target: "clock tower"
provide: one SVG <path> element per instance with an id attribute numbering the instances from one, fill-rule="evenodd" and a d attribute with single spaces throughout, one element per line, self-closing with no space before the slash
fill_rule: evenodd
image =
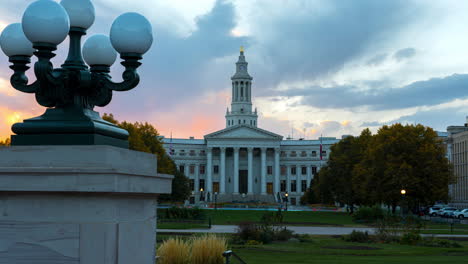
<path id="1" fill-rule="evenodd" d="M 252 111 L 251 92 L 252 77 L 248 73 L 248 64 L 245 59 L 243 46 L 241 47 L 238 61 L 236 63 L 236 70 L 235 74 L 231 77 L 232 83 L 232 95 L 231 110 L 227 109 L 226 116 L 226 127 L 230 127 L 238 125 L 247 125 L 257 127 L 257 110 Z"/>

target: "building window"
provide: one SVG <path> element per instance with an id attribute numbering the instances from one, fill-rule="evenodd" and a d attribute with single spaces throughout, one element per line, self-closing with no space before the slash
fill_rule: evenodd
<path id="1" fill-rule="evenodd" d="M 291 180 L 291 187 L 290 185 L 291 192 L 296 192 L 296 180 Z"/>
<path id="2" fill-rule="evenodd" d="M 190 165 L 189 168 L 189 172 L 190 174 L 194 174 L 195 172 L 195 166 L 194 165 Z"/>
<path id="3" fill-rule="evenodd" d="M 238 120 L 238 124 L 241 124 L 241 120 Z"/>
<path id="4" fill-rule="evenodd" d="M 306 180 L 302 180 L 301 183 L 301 192 L 306 192 L 307 188 L 307 181 Z"/>
<path id="5" fill-rule="evenodd" d="M 291 175 L 296 175 L 296 166 L 292 166 L 291 169 Z"/>
<path id="6" fill-rule="evenodd" d="M 194 185 L 195 187 L 194 183 L 194 179 L 190 179 L 189 183 L 190 187 L 190 190 L 193 191 L 194 191 Z"/>
<path id="7" fill-rule="evenodd" d="M 190 150 L 189 155 L 191 156 L 195 156 L 195 150 Z"/>
<path id="8" fill-rule="evenodd" d="M 296 151 L 292 151 L 290 154 L 290 157 L 296 157 L 297 156 Z"/>
<path id="9" fill-rule="evenodd" d="M 219 166 L 218 165 L 214 165 L 213 170 L 214 174 L 218 174 L 219 172 Z"/>
<path id="10" fill-rule="evenodd" d="M 306 157 L 307 155 L 306 151 L 302 151 L 301 153 L 301 157 Z"/>
<path id="11" fill-rule="evenodd" d="M 267 166 L 267 173 L 268 175 L 272 175 L 273 173 L 273 166 Z"/>
<path id="12" fill-rule="evenodd" d="M 281 175 L 286 175 L 287 171 L 287 167 L 285 166 L 281 166 Z"/>
<path id="13" fill-rule="evenodd" d="M 316 157 L 317 156 L 317 152 L 316 151 L 312 151 L 312 157 Z"/>
<path id="14" fill-rule="evenodd" d="M 206 154 L 205 150 L 201 150 L 200 152 L 200 156 L 206 156 Z"/>
<path id="15" fill-rule="evenodd" d="M 246 120 L 243 120 L 244 125 L 246 122 Z"/>
<path id="16" fill-rule="evenodd" d="M 286 152 L 285 151 L 281 151 L 280 156 L 282 157 L 286 157 Z"/>
<path id="17" fill-rule="evenodd" d="M 203 189 L 203 191 L 206 191 L 205 184 L 205 180 L 203 179 L 199 179 L 199 186 L 200 190 L 199 191 Z"/>
<path id="18" fill-rule="evenodd" d="M 185 172 L 185 166 L 183 165 L 179 165 L 179 170 L 183 175 Z"/>
<path id="19" fill-rule="evenodd" d="M 185 156 L 186 152 L 185 154 L 185 150 L 180 150 L 179 156 L 180 155 L 181 156 Z"/>
<path id="20" fill-rule="evenodd" d="M 256 121 L 252 121 L 254 122 L 254 127 L 256 125 Z"/>
<path id="21" fill-rule="evenodd" d="M 317 167 L 313 166 L 312 169 L 312 173 L 314 176 L 317 172 Z"/>
<path id="22" fill-rule="evenodd" d="M 307 167 L 303 166 L 301 168 L 301 173 L 302 175 L 306 175 L 307 173 Z"/>
<path id="23" fill-rule="evenodd" d="M 200 165 L 199 169 L 199 173 L 201 174 L 205 174 L 205 165 Z"/>
<path id="24" fill-rule="evenodd" d="M 286 192 L 286 180 L 281 180 L 280 183 L 280 191 L 282 192 Z"/>
<path id="25" fill-rule="evenodd" d="M 326 151 L 322 151 L 322 156 L 326 156 L 327 154 L 327 152 Z"/>

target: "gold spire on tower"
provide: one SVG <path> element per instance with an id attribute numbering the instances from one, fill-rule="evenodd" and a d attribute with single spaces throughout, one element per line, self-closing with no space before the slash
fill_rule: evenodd
<path id="1" fill-rule="evenodd" d="M 242 46 L 240 46 L 240 52 L 244 53 L 242 52 L 244 52 L 244 47 Z"/>

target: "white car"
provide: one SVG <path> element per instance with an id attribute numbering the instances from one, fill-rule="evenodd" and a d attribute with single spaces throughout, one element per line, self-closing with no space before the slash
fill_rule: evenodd
<path id="1" fill-rule="evenodd" d="M 451 207 L 447 207 L 442 209 L 437 212 L 438 215 L 444 217 L 451 217 L 453 214 L 457 209 L 458 208 Z"/>
<path id="2" fill-rule="evenodd" d="M 460 209 L 462 210 L 458 210 L 454 212 L 453 217 L 456 218 L 462 219 L 464 218 L 468 218 L 468 209 Z"/>
<path id="3" fill-rule="evenodd" d="M 429 211 L 429 215 L 432 216 L 437 216 L 437 213 L 442 209 L 444 208 L 438 206 L 434 206 L 430 208 Z"/>

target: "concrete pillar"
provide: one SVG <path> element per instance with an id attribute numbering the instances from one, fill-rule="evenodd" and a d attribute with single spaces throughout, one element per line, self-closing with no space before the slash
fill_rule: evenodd
<path id="1" fill-rule="evenodd" d="M 296 193 L 301 193 L 301 182 L 302 178 L 301 176 L 302 172 L 301 171 L 301 167 L 300 165 L 296 165 Z"/>
<path id="2" fill-rule="evenodd" d="M 13 146 L 0 149 L 0 263 L 31 264 L 57 263 L 78 264 L 143 264 L 154 263 L 156 252 L 157 194 L 170 193 L 172 176 L 158 174 L 154 155 L 121 148 L 101 145 L 90 146 Z"/>
<path id="3" fill-rule="evenodd" d="M 225 147 L 221 147 L 220 150 L 220 193 L 223 194 L 225 193 L 225 186 L 226 172 L 225 168 L 226 154 L 226 149 Z"/>
<path id="4" fill-rule="evenodd" d="M 266 194 L 266 158 L 266 154 L 267 148 L 261 148 L 261 194 Z"/>
<path id="5" fill-rule="evenodd" d="M 194 177 L 195 183 L 195 191 L 197 194 L 200 190 L 199 179 L 199 164 L 195 164 L 195 173 Z"/>
<path id="6" fill-rule="evenodd" d="M 274 151 L 275 166 L 274 175 L 274 193 L 276 196 L 279 191 L 280 193 L 280 148 L 275 148 Z"/>
<path id="7" fill-rule="evenodd" d="M 248 149 L 248 194 L 253 194 L 253 149 L 254 148 L 250 147 Z"/>
<path id="8" fill-rule="evenodd" d="M 207 157 L 206 176 L 206 191 L 210 193 L 210 195 L 213 195 L 212 190 L 212 185 L 213 187 L 212 180 L 212 170 L 213 172 L 212 165 L 212 148 L 207 148 Z"/>
<path id="9" fill-rule="evenodd" d="M 311 166 L 309 165 L 307 165 L 307 186 L 309 189 L 311 181 L 312 180 L 311 173 Z"/>
<path id="10" fill-rule="evenodd" d="M 289 194 L 291 194 L 291 167 L 293 167 L 289 165 L 285 168 L 287 168 L 287 178 L 286 185 L 287 183 L 286 189 Z"/>
<path id="11" fill-rule="evenodd" d="M 239 149 L 240 148 L 236 147 L 234 149 L 234 171 L 233 175 L 234 187 L 234 194 L 239 194 Z"/>

